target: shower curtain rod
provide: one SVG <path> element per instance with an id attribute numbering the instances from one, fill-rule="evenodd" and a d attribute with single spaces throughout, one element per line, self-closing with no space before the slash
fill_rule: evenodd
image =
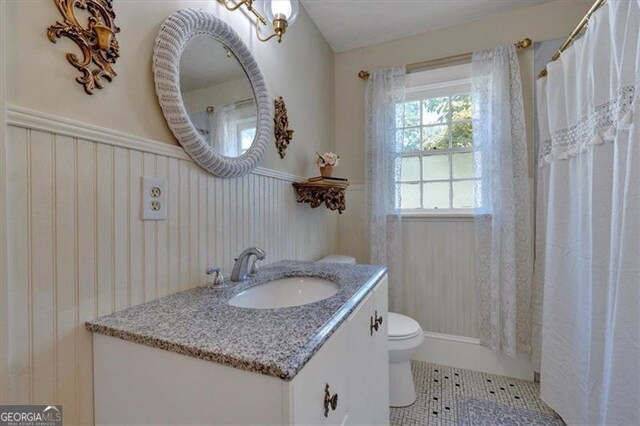
<path id="1" fill-rule="evenodd" d="M 406 65 L 406 69 L 407 73 L 421 71 L 426 69 L 435 68 L 446 65 L 451 65 L 459 63 L 469 62 L 472 58 L 473 53 L 471 52 L 461 54 L 440 58 L 418 62 Z M 532 41 L 529 37 L 514 43 L 514 45 L 517 49 L 526 49 L 532 46 Z M 362 70 L 358 73 L 358 77 L 363 80 L 368 80 L 370 75 L 369 71 Z"/>
<path id="2" fill-rule="evenodd" d="M 574 40 L 581 32 L 587 25 L 593 13 L 603 5 L 607 0 L 596 0 L 579 23 L 563 43 L 558 50 L 551 59 L 550 63 L 555 61 L 559 59 L 561 55 L 571 44 Z M 547 73 L 547 66 L 539 73 L 538 78 L 546 77 Z"/>

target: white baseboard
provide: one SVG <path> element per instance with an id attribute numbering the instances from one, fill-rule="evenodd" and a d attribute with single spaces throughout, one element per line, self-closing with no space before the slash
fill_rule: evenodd
<path id="1" fill-rule="evenodd" d="M 426 362 L 456 367 L 527 380 L 533 380 L 534 372 L 529 356 L 520 355 L 516 358 L 511 358 L 507 356 L 493 353 L 490 349 L 480 344 L 480 339 L 429 332 L 424 332 L 425 341 L 416 354 L 414 359 Z"/>

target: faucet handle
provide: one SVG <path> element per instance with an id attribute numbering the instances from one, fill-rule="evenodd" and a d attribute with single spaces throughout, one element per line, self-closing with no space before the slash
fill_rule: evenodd
<path id="1" fill-rule="evenodd" d="M 211 275 L 215 274 L 213 280 L 210 284 L 214 285 L 215 286 L 222 286 L 224 283 L 224 278 L 220 267 L 211 267 L 206 270 L 206 274 Z"/>

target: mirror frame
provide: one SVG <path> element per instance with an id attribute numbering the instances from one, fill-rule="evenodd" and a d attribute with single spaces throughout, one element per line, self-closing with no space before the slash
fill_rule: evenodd
<path id="1" fill-rule="evenodd" d="M 196 9 L 186 9 L 175 12 L 163 24 L 155 42 L 152 66 L 154 77 L 156 94 L 168 125 L 180 144 L 194 161 L 208 172 L 217 176 L 227 178 L 243 176 L 256 168 L 263 158 L 273 131 L 272 110 L 265 81 L 256 61 L 246 45 L 239 36 L 230 26 L 207 11 Z M 251 147 L 240 157 L 226 157 L 211 147 L 198 132 L 190 119 L 184 104 L 180 87 L 180 61 L 182 53 L 191 39 L 198 35 L 209 36 L 226 46 L 236 57 L 246 74 L 252 87 L 255 99 L 257 112 L 257 126 L 255 139 Z"/>

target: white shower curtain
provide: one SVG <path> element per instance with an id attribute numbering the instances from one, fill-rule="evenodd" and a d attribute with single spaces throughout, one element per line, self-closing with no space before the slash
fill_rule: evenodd
<path id="1" fill-rule="evenodd" d="M 610 0 L 591 17 L 586 34 L 561 56 L 560 60 L 548 65 L 548 77 L 538 81 L 539 123 L 542 141 L 539 154 L 538 215 L 537 243 L 539 247 L 536 272 L 544 286 L 541 368 L 541 397 L 570 424 L 640 425 L 640 127 L 639 91 L 640 77 L 640 0 L 622 1 Z"/>
<path id="2" fill-rule="evenodd" d="M 401 166 L 402 141 L 396 138 L 396 104 L 403 102 L 405 90 L 405 70 L 403 66 L 390 69 L 378 70 L 371 73 L 367 86 L 365 100 L 366 113 L 365 164 L 365 176 L 368 222 L 370 245 L 370 263 L 387 265 L 389 269 L 389 301 L 391 309 L 403 311 L 404 301 L 401 263 L 402 255 L 402 233 L 399 203 L 400 199 L 399 185 Z"/>
<path id="3" fill-rule="evenodd" d="M 512 45 L 473 53 L 472 65 L 473 133 L 476 176 L 480 176 L 475 185 L 476 204 L 475 211 L 475 253 L 480 337 L 483 343 L 495 351 L 514 357 L 520 352 L 530 352 L 530 310 L 532 269 L 530 203 L 526 135 L 520 71 L 516 48 Z"/>

